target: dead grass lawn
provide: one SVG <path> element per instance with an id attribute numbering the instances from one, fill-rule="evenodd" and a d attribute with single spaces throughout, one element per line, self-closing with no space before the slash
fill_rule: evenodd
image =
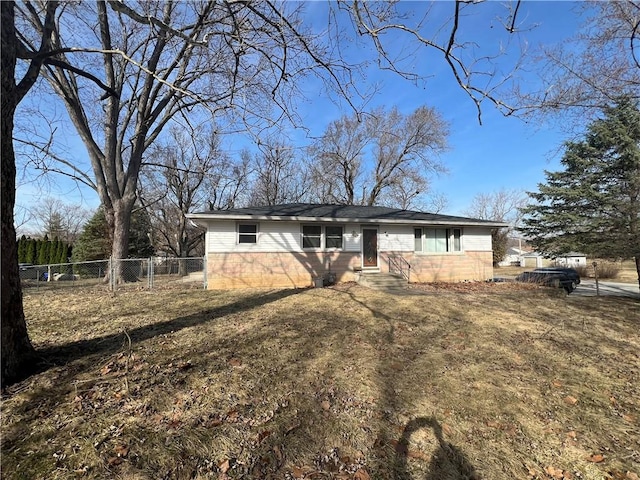
<path id="1" fill-rule="evenodd" d="M 101 289 L 30 293 L 24 299 L 30 335 L 49 368 L 6 392 L 2 404 L 2 476 L 7 479 L 121 478 L 125 479 L 260 478 L 367 479 L 638 479 L 640 465 L 640 303 L 634 299 L 570 297 L 545 289 L 511 290 L 509 284 L 491 284 L 465 292 L 441 289 L 397 296 L 349 284 L 327 289 L 217 292 L 194 290 L 123 292 L 112 298 Z"/>

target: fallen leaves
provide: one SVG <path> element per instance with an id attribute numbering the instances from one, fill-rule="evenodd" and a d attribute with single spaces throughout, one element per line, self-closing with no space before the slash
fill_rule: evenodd
<path id="1" fill-rule="evenodd" d="M 231 357 L 228 361 L 227 363 L 231 366 L 234 367 L 238 367 L 242 366 L 242 361 L 240 358 L 236 357 Z"/>
<path id="2" fill-rule="evenodd" d="M 567 470 L 556 468 L 552 466 L 545 467 L 545 472 L 550 476 L 555 479 L 562 480 L 575 480 L 574 474 Z M 576 473 L 577 477 L 581 477 L 579 473 Z M 532 478 L 540 478 L 537 476 L 532 476 Z"/>
<path id="3" fill-rule="evenodd" d="M 586 460 L 590 462 L 597 463 L 601 463 L 605 461 L 605 457 L 601 454 L 593 454 L 593 455 L 586 457 Z"/>
<path id="4" fill-rule="evenodd" d="M 353 477 L 353 480 L 370 480 L 370 476 L 363 468 L 357 470 Z"/>
<path id="5" fill-rule="evenodd" d="M 578 399 L 572 396 L 569 395 L 564 398 L 564 403 L 571 406 L 575 405 L 578 403 Z"/>

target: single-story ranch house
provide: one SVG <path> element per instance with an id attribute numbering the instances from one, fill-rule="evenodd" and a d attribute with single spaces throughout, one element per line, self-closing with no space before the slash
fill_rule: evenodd
<path id="1" fill-rule="evenodd" d="M 318 283 L 318 279 L 326 278 L 340 282 L 356 280 L 361 273 L 402 272 L 413 282 L 485 280 L 493 277 L 491 230 L 506 225 L 498 222 L 374 206 L 356 206 L 313 204 L 286 204 L 271 206 L 244 208 L 188 214 L 189 218 L 206 229 L 207 284 L 209 289 L 222 289 L 252 287 L 307 287 Z"/>

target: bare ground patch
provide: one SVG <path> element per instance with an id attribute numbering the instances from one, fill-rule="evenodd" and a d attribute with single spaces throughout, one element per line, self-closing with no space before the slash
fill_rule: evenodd
<path id="1" fill-rule="evenodd" d="M 2 404 L 2 469 L 4 478 L 213 478 L 474 479 L 530 478 L 635 479 L 640 472 L 640 302 L 631 299 L 568 297 L 546 289 L 505 290 L 498 284 L 490 286 L 467 285 L 465 291 L 452 291 L 444 285 L 422 287 L 428 294 L 392 295 L 350 284 L 328 289 L 215 292 L 197 290 L 127 291 L 113 297 L 101 290 L 28 293 L 24 299 L 31 337 L 48 369 L 6 392 Z"/>

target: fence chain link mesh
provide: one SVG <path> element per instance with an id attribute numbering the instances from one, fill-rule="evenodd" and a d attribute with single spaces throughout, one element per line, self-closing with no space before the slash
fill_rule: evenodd
<path id="1" fill-rule="evenodd" d="M 50 265 L 24 265 L 20 267 L 20 277 L 23 289 L 37 288 L 46 289 L 77 287 L 103 286 L 114 291 L 127 288 L 147 289 L 162 288 L 169 286 L 176 287 L 192 288 L 196 286 L 206 288 L 205 261 L 203 257 L 176 258 L 172 257 L 151 257 L 146 258 L 111 260 L 113 259 Z"/>

